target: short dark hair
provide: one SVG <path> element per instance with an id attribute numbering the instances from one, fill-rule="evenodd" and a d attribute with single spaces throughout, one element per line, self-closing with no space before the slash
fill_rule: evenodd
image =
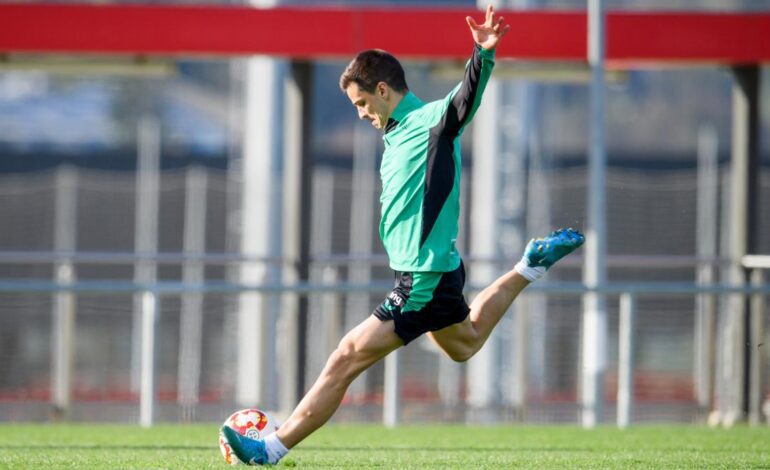
<path id="1" fill-rule="evenodd" d="M 340 78 L 340 87 L 344 92 L 353 81 L 364 91 L 372 94 L 379 82 L 384 82 L 397 92 L 405 93 L 408 89 L 403 68 L 397 59 L 392 55 L 382 50 L 376 49 L 371 49 L 359 53 L 348 65 Z"/>

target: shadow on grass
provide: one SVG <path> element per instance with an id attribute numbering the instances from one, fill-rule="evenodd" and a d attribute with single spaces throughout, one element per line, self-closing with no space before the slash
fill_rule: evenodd
<path id="1" fill-rule="evenodd" d="M 562 452 L 591 454 L 596 453 L 609 454 L 619 452 L 629 452 L 629 449 L 618 449 L 579 447 L 520 447 L 486 446 L 429 447 L 405 446 L 394 445 L 390 446 L 299 446 L 296 451 L 318 452 L 322 453 L 331 452 L 379 452 L 402 451 L 433 452 L 447 453 L 464 452 L 525 452 L 558 453 Z M 46 444 L 0 444 L 0 451 L 7 450 L 43 449 L 58 450 L 138 450 L 157 451 L 161 450 L 176 451 L 207 451 L 218 450 L 217 445 L 151 445 L 111 444 L 107 445 L 93 444 L 50 445 Z M 666 454 L 695 452 L 704 453 L 733 453 L 737 450 L 729 447 L 721 448 L 681 447 L 677 448 L 634 449 L 630 452 Z M 752 453 L 756 451 L 747 449 L 739 452 L 746 453 Z M 760 452 L 766 452 L 763 448 Z"/>
<path id="2" fill-rule="evenodd" d="M 725 453 L 746 452 L 753 453 L 755 450 L 740 450 L 728 447 L 720 448 L 687 447 L 644 449 L 634 449 L 578 447 L 519 447 L 485 446 L 432 447 L 394 446 L 336 446 L 332 447 L 308 446 L 298 446 L 296 450 L 316 452 L 335 452 L 342 451 L 346 452 L 399 451 L 438 452 L 444 453 L 461 452 L 530 452 L 553 453 L 567 452 L 572 453 L 592 453 L 609 454 L 622 452 L 668 454 L 695 452 L 702 453 Z"/>
<path id="3" fill-rule="evenodd" d="M 394 446 L 302 446 L 297 448 L 298 451 L 319 452 L 378 452 L 401 451 L 434 452 L 448 453 L 457 452 L 538 452 L 584 452 L 589 453 L 607 450 L 584 448 L 531 448 L 488 446 L 436 447 Z M 216 444 L 211 446 L 151 445 L 110 444 L 106 445 L 96 444 L 49 445 L 45 444 L 12 444 L 8 445 L 0 445 L 0 450 L 44 449 L 59 450 L 149 450 L 153 451 L 162 450 L 180 451 L 180 450 L 203 451 L 218 450 Z"/>
<path id="4" fill-rule="evenodd" d="M 217 445 L 209 446 L 184 446 L 162 445 L 92 445 L 82 444 L 64 445 L 28 444 L 20 445 L 0 445 L 0 451 L 5 450 L 38 449 L 67 450 L 150 450 L 152 451 L 165 450 L 177 451 L 182 450 L 189 450 L 193 451 L 218 449 Z"/>

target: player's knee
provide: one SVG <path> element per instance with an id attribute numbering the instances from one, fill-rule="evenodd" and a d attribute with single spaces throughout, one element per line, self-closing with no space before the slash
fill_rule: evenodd
<path id="1" fill-rule="evenodd" d="M 462 346 L 446 352 L 450 359 L 456 362 L 461 363 L 466 362 L 475 354 L 476 350 L 467 346 Z"/>

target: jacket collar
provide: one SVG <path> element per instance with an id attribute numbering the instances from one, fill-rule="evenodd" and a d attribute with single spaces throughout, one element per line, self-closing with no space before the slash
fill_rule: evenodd
<path id="1" fill-rule="evenodd" d="M 415 109 L 417 109 L 423 105 L 422 101 L 413 93 L 410 90 L 402 99 L 396 107 L 393 112 L 386 125 L 385 133 L 387 133 L 394 129 L 403 118 Z"/>

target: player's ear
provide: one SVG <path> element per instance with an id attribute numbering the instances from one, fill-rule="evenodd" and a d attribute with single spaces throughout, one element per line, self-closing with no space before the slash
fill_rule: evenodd
<path id="1" fill-rule="evenodd" d="M 377 84 L 376 91 L 377 95 L 383 100 L 387 100 L 389 95 L 390 89 L 388 85 L 384 82 L 382 81 Z"/>

